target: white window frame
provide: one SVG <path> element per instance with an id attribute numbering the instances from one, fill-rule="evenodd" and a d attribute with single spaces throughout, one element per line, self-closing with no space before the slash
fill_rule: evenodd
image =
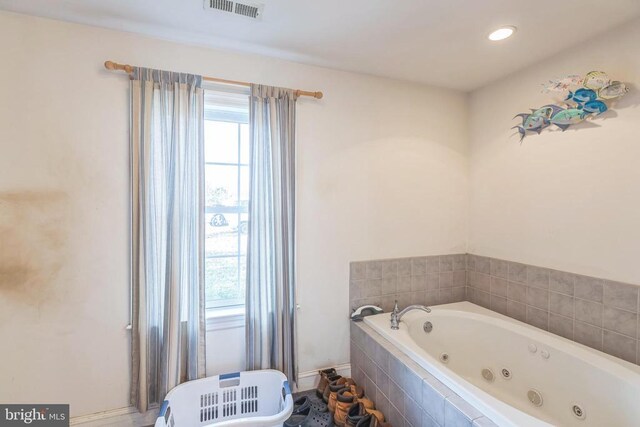
<path id="1" fill-rule="evenodd" d="M 203 85 L 205 93 L 204 120 L 228 121 L 227 122 L 248 124 L 249 88 L 238 86 L 207 83 Z M 207 323 L 207 331 L 233 328 L 244 327 L 245 305 L 244 300 L 239 299 L 237 300 L 225 300 L 229 303 L 212 305 L 207 301 L 206 311 Z M 206 97 L 206 91 L 213 91 L 223 93 L 247 95 L 247 113 L 240 113 L 228 112 L 230 113 L 212 112 L 207 106 Z M 240 169 L 249 165 L 242 163 L 239 151 L 238 156 L 238 163 L 210 162 L 205 162 L 205 165 L 236 166 Z M 234 256 L 206 257 L 206 251 L 203 255 L 206 266 L 206 260 L 210 258 L 220 258 L 224 257 L 228 258 Z M 241 255 L 237 255 L 239 260 Z"/>

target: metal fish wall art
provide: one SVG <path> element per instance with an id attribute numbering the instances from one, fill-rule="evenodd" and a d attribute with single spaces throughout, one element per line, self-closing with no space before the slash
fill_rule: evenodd
<path id="1" fill-rule="evenodd" d="M 562 78 L 551 80 L 544 84 L 543 85 L 543 92 L 547 93 L 552 92 L 565 92 L 571 87 L 582 85 L 584 78 L 579 75 L 570 75 Z"/>
<path id="2" fill-rule="evenodd" d="M 582 122 L 590 117 L 596 117 L 608 111 L 610 107 L 606 102 L 616 100 L 629 92 L 629 88 L 626 84 L 619 81 L 612 81 L 606 73 L 601 71 L 591 71 L 583 77 L 572 75 L 560 79 L 550 80 L 544 87 L 544 92 L 568 92 L 565 99 L 565 107 L 553 104 L 546 105 L 538 109 L 531 109 L 531 113 L 520 113 L 513 117 L 522 119 L 522 124 L 511 128 L 519 131 L 521 143 L 527 135 L 534 132 L 540 134 L 542 130 L 552 125 L 564 131 L 571 126 Z"/>

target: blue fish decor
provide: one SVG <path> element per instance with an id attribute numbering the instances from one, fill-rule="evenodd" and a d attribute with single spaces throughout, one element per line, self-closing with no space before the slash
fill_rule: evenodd
<path id="1" fill-rule="evenodd" d="M 608 106 L 603 101 L 597 100 L 593 100 L 595 101 L 590 101 L 585 103 L 583 106 L 584 111 L 585 111 L 591 114 L 599 115 L 607 111 L 608 110 Z"/>
<path id="2" fill-rule="evenodd" d="M 528 134 L 533 132 L 540 134 L 542 130 L 552 125 L 564 131 L 571 126 L 580 123 L 589 118 L 598 116 L 609 110 L 608 101 L 616 100 L 626 94 L 629 90 L 628 86 L 619 81 L 612 81 L 605 72 L 593 71 L 588 73 L 583 77 L 572 75 L 558 80 L 550 80 L 548 84 L 543 85 L 545 92 L 569 91 L 565 99 L 566 106 L 564 107 L 552 104 L 546 105 L 538 109 L 531 109 L 531 113 L 521 113 L 513 117 L 522 119 L 522 124 L 511 128 L 519 131 L 521 143 Z"/>
<path id="3" fill-rule="evenodd" d="M 597 93 L 591 89 L 581 88 L 573 92 L 569 90 L 569 94 L 565 100 L 573 100 L 576 104 L 581 104 L 592 101 L 595 101 L 598 97 Z"/>

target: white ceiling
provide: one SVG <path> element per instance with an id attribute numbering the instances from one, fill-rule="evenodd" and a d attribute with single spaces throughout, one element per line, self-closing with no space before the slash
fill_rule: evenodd
<path id="1" fill-rule="evenodd" d="M 261 21 L 204 10 L 202 0 L 0 0 L 0 9 L 146 34 L 163 38 L 267 55 L 306 63 L 465 90 L 475 89 L 640 15 L 640 0 L 262 0 L 266 5 Z M 515 25 L 520 30 L 511 39 L 498 43 L 487 41 L 486 34 L 502 25 Z"/>

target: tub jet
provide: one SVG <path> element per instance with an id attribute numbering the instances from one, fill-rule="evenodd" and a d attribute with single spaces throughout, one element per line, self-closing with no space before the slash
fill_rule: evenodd
<path id="1" fill-rule="evenodd" d="M 540 392 L 534 389 L 530 389 L 527 393 L 527 396 L 530 402 L 535 406 L 539 407 L 543 405 L 543 398 Z"/>
<path id="2" fill-rule="evenodd" d="M 584 420 L 586 416 L 585 412 L 582 408 L 582 407 L 576 404 L 575 403 L 572 407 L 572 411 L 574 416 L 581 420 Z"/>
<path id="3" fill-rule="evenodd" d="M 494 380 L 494 376 L 493 372 L 489 369 L 488 368 L 484 368 L 481 372 L 482 377 L 488 382 L 493 382 Z"/>
<path id="4" fill-rule="evenodd" d="M 423 324 L 423 328 L 424 332 L 429 333 L 433 330 L 433 326 L 431 322 L 428 321 Z"/>
<path id="5" fill-rule="evenodd" d="M 511 374 L 510 370 L 506 368 L 502 368 L 501 373 L 504 379 L 511 379 Z"/>

